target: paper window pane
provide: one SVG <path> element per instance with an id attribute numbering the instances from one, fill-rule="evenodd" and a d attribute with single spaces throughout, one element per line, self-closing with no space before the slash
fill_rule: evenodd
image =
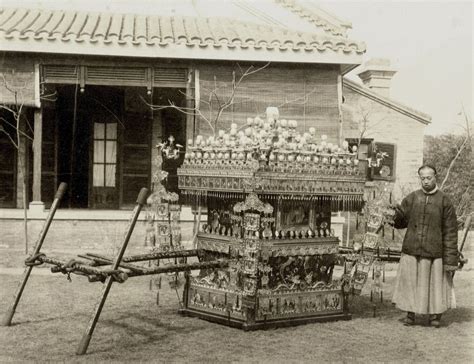
<path id="1" fill-rule="evenodd" d="M 358 158 L 361 160 L 366 160 L 368 157 L 368 151 L 369 147 L 367 144 L 363 144 L 361 143 L 358 150 Z"/>
<path id="2" fill-rule="evenodd" d="M 118 144 L 114 141 L 107 141 L 106 144 L 106 163 L 116 163 L 116 144 Z"/>
<path id="3" fill-rule="evenodd" d="M 104 165 L 102 164 L 94 164 L 93 169 L 93 186 L 100 187 L 104 186 Z"/>
<path id="4" fill-rule="evenodd" d="M 117 138 L 117 123 L 108 123 L 106 129 L 106 139 L 111 140 L 116 140 Z"/>
<path id="5" fill-rule="evenodd" d="M 101 123 L 94 123 L 94 139 L 104 139 L 105 137 L 105 124 Z"/>
<path id="6" fill-rule="evenodd" d="M 106 165 L 106 177 L 105 175 L 106 181 L 105 186 L 108 187 L 115 187 L 115 176 L 116 166 L 114 165 Z"/>
<path id="7" fill-rule="evenodd" d="M 104 152 L 104 141 L 100 141 L 96 140 L 94 142 L 94 160 L 93 158 L 94 163 L 104 163 L 105 159 Z"/>

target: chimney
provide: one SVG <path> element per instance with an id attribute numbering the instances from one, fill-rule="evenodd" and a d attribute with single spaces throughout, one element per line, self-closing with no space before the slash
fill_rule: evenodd
<path id="1" fill-rule="evenodd" d="M 368 87 L 375 92 L 383 96 L 388 97 L 390 96 L 390 92 L 391 80 L 397 71 L 397 70 L 392 67 L 389 59 L 379 58 L 374 58 L 369 60 L 362 66 L 362 70 L 358 74 L 359 78 L 363 81 L 364 85 Z"/>

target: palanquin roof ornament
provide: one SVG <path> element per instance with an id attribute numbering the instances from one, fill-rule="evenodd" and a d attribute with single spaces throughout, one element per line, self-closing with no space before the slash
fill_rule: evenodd
<path id="1" fill-rule="evenodd" d="M 273 208 L 271 205 L 260 200 L 256 194 L 252 191 L 246 198 L 244 202 L 239 202 L 234 205 L 233 209 L 235 213 L 239 213 L 252 210 L 268 215 L 273 213 Z"/>

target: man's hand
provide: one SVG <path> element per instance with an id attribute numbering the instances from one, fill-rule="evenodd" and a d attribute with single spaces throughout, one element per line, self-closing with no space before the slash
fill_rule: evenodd
<path id="1" fill-rule="evenodd" d="M 454 265 L 444 265 L 443 267 L 445 271 L 452 272 L 456 271 L 457 269 L 458 271 L 458 266 Z"/>
<path id="2" fill-rule="evenodd" d="M 389 225 L 393 226 L 394 224 L 394 219 L 396 215 L 397 211 L 397 207 L 394 205 L 389 204 L 383 211 L 383 213 L 385 220 Z"/>
<path id="3" fill-rule="evenodd" d="M 460 270 L 462 269 L 464 265 L 468 263 L 468 259 L 463 256 L 462 252 L 459 252 L 459 258 L 458 269 Z"/>

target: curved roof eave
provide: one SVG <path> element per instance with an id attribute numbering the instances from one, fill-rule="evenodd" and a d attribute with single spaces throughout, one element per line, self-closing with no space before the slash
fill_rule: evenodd
<path id="1" fill-rule="evenodd" d="M 231 48 L 225 49 L 217 47 L 194 47 L 184 44 L 171 44 L 151 46 L 143 45 L 122 46 L 115 47 L 109 44 L 99 45 L 101 44 L 78 43 L 72 42 L 66 45 L 58 45 L 51 41 L 35 42 L 21 40 L 17 41 L 0 41 L 0 51 L 9 52 L 24 52 L 94 56 L 108 56 L 140 58 L 168 58 L 196 60 L 221 60 L 269 62 L 304 63 L 318 63 L 352 65 L 359 65 L 362 61 L 362 55 L 356 54 L 346 54 L 342 51 L 326 50 L 322 51 L 314 50 L 309 51 L 303 50 L 298 51 L 274 49 L 253 49 Z"/>

